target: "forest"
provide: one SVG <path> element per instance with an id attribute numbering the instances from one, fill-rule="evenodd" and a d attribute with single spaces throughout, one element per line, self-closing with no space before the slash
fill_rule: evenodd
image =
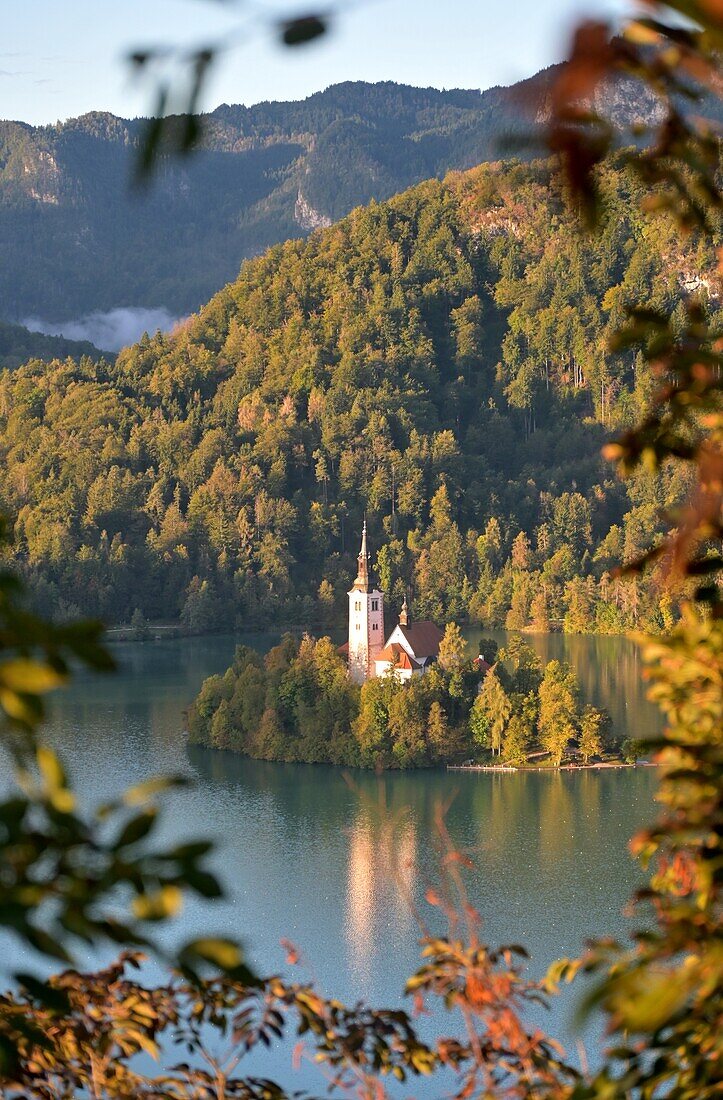
<path id="1" fill-rule="evenodd" d="M 57 322 L 121 306 L 166 307 L 173 315 L 186 315 L 207 301 L 216 290 L 237 275 L 241 261 L 281 241 L 306 235 L 311 228 L 340 218 L 359 205 L 389 197 L 420 181 L 500 157 L 512 137 L 529 136 L 534 127 L 520 107 L 523 93 L 531 98 L 531 119 L 549 90 L 554 68 L 510 88 L 441 91 L 387 83 L 344 82 L 297 102 L 260 103 L 252 107 L 225 104 L 199 119 L 201 141 L 193 157 L 178 162 L 165 155 L 153 187 L 136 186 L 135 169 L 150 121 L 123 119 L 99 110 L 51 126 L 33 127 L 21 122 L 0 121 L 0 320 L 21 321 L 30 315 Z M 654 99 L 644 86 L 621 83 L 610 105 L 620 126 L 654 111 Z"/>
<path id="2" fill-rule="evenodd" d="M 494 164 L 424 183 L 384 204 L 373 203 L 303 241 L 289 241 L 244 264 L 240 275 L 172 336 L 148 335 L 114 361 L 34 361 L 0 376 L 0 455 L 6 472 L 0 502 L 14 529 L 12 560 L 26 578 L 38 609 L 57 618 L 84 613 L 117 624 L 140 618 L 181 622 L 190 633 L 266 623 L 333 626 L 342 620 L 363 514 L 368 516 L 376 572 L 393 608 L 409 590 L 418 616 L 515 629 L 621 632 L 635 625 L 656 632 L 670 627 L 677 613 L 669 596 L 612 571 L 614 563 L 630 561 L 660 537 L 664 514 L 685 496 L 689 475 L 669 463 L 658 477 L 644 468 L 621 482 L 599 455 L 605 440 L 639 420 L 655 381 L 640 349 L 609 350 L 608 338 L 636 303 L 672 314 L 672 325 L 684 330 L 687 301 L 700 298 L 713 324 L 721 316 L 714 239 L 691 235 L 682 243 L 664 213 L 651 222 L 639 213 L 640 185 L 613 159 L 600 168 L 606 220 L 597 239 L 581 237 L 558 180 L 545 162 Z"/>
<path id="3" fill-rule="evenodd" d="M 16 368 L 31 359 L 53 360 L 69 357 L 79 358 L 85 356 L 92 358 L 100 358 L 102 354 L 91 342 L 74 340 L 31 331 L 24 326 L 0 322 L 0 368 Z"/>
<path id="4" fill-rule="evenodd" d="M 486 764 L 560 766 L 565 760 L 584 765 L 605 755 L 635 759 L 635 745 L 617 742 L 607 713 L 581 701 L 579 687 L 571 667 L 553 659 L 544 667 L 530 646 L 515 634 L 498 654 L 496 643 L 486 638 L 481 645 L 495 661 L 491 666 L 473 661 L 457 625 L 450 622 L 440 645 L 439 659 L 426 674 L 406 683 L 393 673 L 366 681 L 361 687 L 348 678 L 346 662 L 328 637 L 315 640 L 307 634 L 300 640 L 288 635 L 264 657 L 241 645 L 227 673 L 207 678 L 187 715 L 190 742 L 238 752 L 259 759 L 332 764 L 379 769 L 421 767 L 473 759 Z"/>

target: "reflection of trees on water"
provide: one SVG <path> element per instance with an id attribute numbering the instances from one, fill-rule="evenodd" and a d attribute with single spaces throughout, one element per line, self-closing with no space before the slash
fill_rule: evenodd
<path id="1" fill-rule="evenodd" d="M 624 637 L 596 635 L 525 634 L 524 638 L 545 662 L 555 659 L 568 661 L 576 671 L 583 700 L 605 708 L 611 715 L 615 732 L 622 737 L 650 737 L 661 733 L 662 724 L 659 711 L 646 698 L 646 689 L 641 677 L 642 668 L 639 651 L 633 643 Z M 483 630 L 468 627 L 464 633 L 472 643 L 476 644 Z M 491 635 L 503 646 L 507 634 L 492 631 Z"/>
<path id="2" fill-rule="evenodd" d="M 539 812 L 539 861 L 541 870 L 548 874 L 560 865 L 561 861 L 568 861 L 573 851 L 575 843 L 575 825 L 573 805 L 565 773 L 555 772 L 538 776 Z"/>
<path id="3" fill-rule="evenodd" d="M 192 765 L 217 791 L 230 793 L 248 844 L 262 836 L 264 859 L 271 867 L 292 864 L 324 887 L 345 956 L 345 967 L 365 986 L 394 943 L 413 961 L 418 929 L 404 893 L 410 890 L 424 916 L 435 918 L 423 901 L 424 889 L 437 878 L 434 832 L 435 806 L 457 791 L 446 818 L 454 841 L 472 857 L 477 869 L 471 880 L 471 900 L 478 906 L 493 939 L 520 939 L 549 961 L 564 941 L 570 951 L 580 935 L 616 926 L 624 902 L 637 880 L 635 866 L 626 854 L 627 839 L 649 814 L 655 778 L 651 770 L 637 770 L 468 775 L 437 770 L 376 776 L 356 771 L 349 786 L 334 768 L 260 763 L 193 747 L 188 754 Z M 266 869 L 257 870 L 249 861 L 238 873 L 266 879 Z"/>
<path id="4" fill-rule="evenodd" d="M 213 921 L 216 930 L 249 937 L 251 957 L 274 969 L 284 964 L 279 939 L 293 938 L 328 990 L 343 995 L 362 989 L 372 1000 L 398 1002 L 404 979 L 418 965 L 417 926 L 397 881 L 411 885 L 421 911 L 435 922 L 421 895 L 437 877 L 433 835 L 435 806 L 457 792 L 448 814 L 449 832 L 478 865 L 469 894 L 485 920 L 486 933 L 493 942 L 523 942 L 535 953 L 537 970 L 561 953 L 579 950 L 582 936 L 598 931 L 624 933 L 619 911 L 638 879 L 625 851 L 627 838 L 650 814 L 653 771 L 496 774 L 449 773 L 442 769 L 375 775 L 354 771 L 350 787 L 338 768 L 266 763 L 186 745 L 181 715 L 207 675 L 227 668 L 235 641 L 218 638 L 114 647 L 122 667 L 117 677 L 86 679 L 56 701 L 58 720 L 51 729 L 83 792 L 92 803 L 158 772 L 192 771 L 197 786 L 169 797 L 163 816 L 170 835 L 181 837 L 201 832 L 219 840 L 218 868 L 229 889 L 229 899 L 214 906 Z M 575 663 L 584 691 L 615 714 L 633 710 L 643 691 L 635 681 L 637 659 L 629 645 L 618 638 L 530 638 L 547 659 L 566 655 Z M 183 914 L 178 938 L 190 937 L 209 924 L 200 904 L 190 902 Z"/>

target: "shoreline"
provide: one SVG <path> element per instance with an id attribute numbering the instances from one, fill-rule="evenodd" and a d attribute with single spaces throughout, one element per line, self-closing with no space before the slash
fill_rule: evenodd
<path id="1" fill-rule="evenodd" d="M 251 634 L 256 633 L 263 634 L 268 632 L 262 624 L 240 628 L 219 630 L 189 631 L 179 620 L 175 621 L 147 622 L 144 635 L 139 637 L 131 625 L 117 623 L 105 626 L 104 636 L 107 643 L 130 642 L 148 642 L 184 638 L 203 638 L 224 635 Z M 537 631 L 528 627 L 512 630 L 501 627 L 487 627 L 483 625 L 469 621 L 458 624 L 464 629 L 486 630 L 492 634 L 522 634 L 527 636 L 595 638 L 626 638 L 629 632 L 617 633 L 597 632 L 574 634 L 568 634 L 560 630 Z M 337 632 L 333 627 L 325 626 L 321 623 L 300 624 L 287 622 L 275 625 L 273 632 L 282 635 L 286 633 L 304 633 L 317 630 L 330 636 L 342 633 L 341 627 Z"/>
<path id="2" fill-rule="evenodd" d="M 267 765 L 318 768 L 329 768 L 341 773 L 350 771 L 381 775 L 410 775 L 433 771 L 443 772 L 506 773 L 535 772 L 542 773 L 575 772 L 659 767 L 654 761 L 642 760 L 631 763 L 620 761 L 603 761 L 593 764 L 563 764 L 559 766 L 545 766 L 527 765 L 517 766 L 501 764 L 493 765 L 426 764 L 408 768 L 385 767 L 380 769 L 360 764 L 342 764 L 323 761 L 272 759 L 256 756 L 230 748 L 210 745 L 190 739 L 187 726 L 184 730 L 186 748 L 212 754 L 227 754 L 242 760 L 248 760 Z"/>
<path id="3" fill-rule="evenodd" d="M 446 765 L 446 771 L 473 772 L 511 773 L 522 772 L 546 772 L 600 770 L 643 767 L 657 767 L 653 761 L 639 761 L 632 763 L 621 761 L 604 761 L 593 764 L 563 764 L 556 766 L 550 765 L 546 766 L 526 765 L 517 766 L 509 765 L 454 765 L 450 764 Z"/>

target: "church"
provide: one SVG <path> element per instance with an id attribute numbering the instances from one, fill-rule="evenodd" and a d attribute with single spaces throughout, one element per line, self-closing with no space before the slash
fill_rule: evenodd
<path id="1" fill-rule="evenodd" d="M 384 593 L 372 584 L 370 577 L 366 524 L 364 522 L 356 578 L 349 594 L 348 666 L 350 678 L 358 684 L 374 677 L 392 673 L 406 682 L 416 675 L 422 675 L 437 658 L 443 633 L 436 624 L 429 620 L 414 622 L 405 596 L 397 626 L 385 639 Z"/>

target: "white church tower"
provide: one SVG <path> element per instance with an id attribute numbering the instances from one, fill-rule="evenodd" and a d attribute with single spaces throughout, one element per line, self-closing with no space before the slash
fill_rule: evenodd
<path id="1" fill-rule="evenodd" d="M 384 595 L 377 587 L 370 587 L 366 524 L 364 521 L 362 534 L 361 549 L 358 558 L 358 573 L 352 588 L 349 592 L 349 636 L 348 641 L 349 675 L 354 682 L 361 683 L 375 676 L 375 660 L 384 648 Z"/>

